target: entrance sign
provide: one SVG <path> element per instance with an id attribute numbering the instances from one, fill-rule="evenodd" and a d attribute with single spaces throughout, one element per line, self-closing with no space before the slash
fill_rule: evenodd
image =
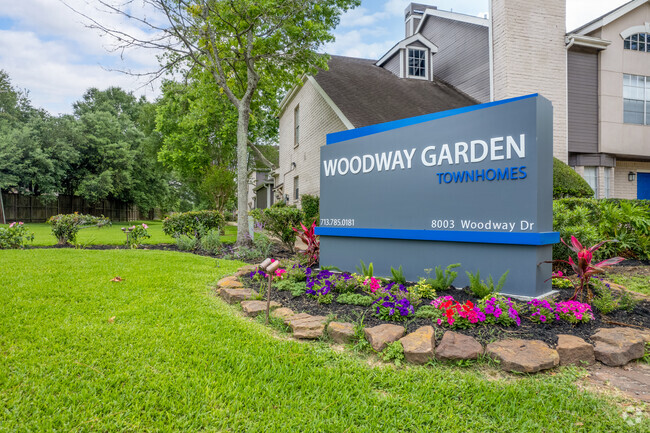
<path id="1" fill-rule="evenodd" d="M 390 275 L 390 267 L 403 266 L 405 276 L 412 281 L 427 274 L 423 270 L 455 263 L 462 264 L 455 285 L 463 286 L 469 283 L 464 271 L 479 272 L 484 279 L 490 274 L 496 279 L 509 270 L 503 293 L 535 298 L 550 291 L 551 265 L 539 263 L 551 259 L 552 244 L 559 242 L 559 234 L 552 231 L 552 161 L 553 139 L 551 102 L 535 94 L 522 97 L 405 119 L 327 135 L 327 146 L 321 147 L 320 186 L 320 224 L 315 233 L 321 236 L 320 263 L 351 271 L 361 262 L 372 262 L 377 275 Z"/>

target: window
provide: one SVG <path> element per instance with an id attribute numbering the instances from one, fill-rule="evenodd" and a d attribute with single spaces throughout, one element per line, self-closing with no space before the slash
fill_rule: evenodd
<path id="1" fill-rule="evenodd" d="M 624 74 L 624 81 L 623 91 L 624 103 L 624 123 L 644 125 L 650 125 L 650 77 L 632 75 Z"/>
<path id="2" fill-rule="evenodd" d="M 408 48 L 408 77 L 419 77 L 426 78 L 427 74 L 426 63 L 426 50 L 422 49 Z"/>
<path id="3" fill-rule="evenodd" d="M 584 178 L 594 192 L 594 198 L 598 197 L 598 168 L 593 166 L 589 167 L 585 166 L 584 169 Z"/>
<path id="4" fill-rule="evenodd" d="M 650 52 L 650 34 L 644 33 L 639 33 L 629 36 L 624 39 L 624 49 L 635 51 Z"/>
<path id="5" fill-rule="evenodd" d="M 295 107 L 294 114 L 294 147 L 298 146 L 299 144 L 299 130 L 300 126 L 299 119 L 299 105 Z"/>
<path id="6" fill-rule="evenodd" d="M 296 202 L 299 198 L 299 176 L 295 176 L 297 177 L 294 177 L 294 199 Z"/>

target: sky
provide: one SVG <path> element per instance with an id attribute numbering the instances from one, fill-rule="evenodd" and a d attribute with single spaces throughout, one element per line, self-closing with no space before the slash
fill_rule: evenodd
<path id="1" fill-rule="evenodd" d="M 89 21 L 71 9 L 72 8 L 116 28 L 124 29 L 125 33 L 143 35 L 142 29 L 114 14 L 108 14 L 98 8 L 96 0 L 0 0 L 0 68 L 8 73 L 15 88 L 28 90 L 33 105 L 46 110 L 54 115 L 72 112 L 72 103 L 80 99 L 86 90 L 91 87 L 102 89 L 112 86 L 118 86 L 137 95 L 143 95 L 152 100 L 159 95 L 157 82 L 147 85 L 148 80 L 119 72 L 125 70 L 140 73 L 156 71 L 158 66 L 156 56 L 161 53 L 146 50 L 114 51 L 115 44 L 96 30 L 88 27 Z M 323 47 L 323 51 L 333 54 L 377 59 L 404 37 L 403 12 L 411 0 L 362 0 L 361 6 L 344 14 L 339 25 L 334 31 L 336 41 Z M 567 29 L 571 30 L 627 2 L 629 0 L 567 0 Z M 489 13 L 489 0 L 419 0 L 416 2 L 436 5 L 439 9 L 483 17 Z M 134 0 L 134 10 L 145 14 L 151 19 L 153 14 L 140 6 L 140 0 Z"/>

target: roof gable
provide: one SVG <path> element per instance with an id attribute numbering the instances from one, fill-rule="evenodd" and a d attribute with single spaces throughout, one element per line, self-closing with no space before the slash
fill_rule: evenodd
<path id="1" fill-rule="evenodd" d="M 568 33 L 572 34 L 586 35 L 602 27 L 631 12 L 641 6 L 645 4 L 650 0 L 633 0 L 597 18 L 586 24 Z"/>

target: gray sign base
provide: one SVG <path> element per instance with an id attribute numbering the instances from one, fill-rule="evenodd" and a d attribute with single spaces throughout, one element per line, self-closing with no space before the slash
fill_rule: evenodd
<path id="1" fill-rule="evenodd" d="M 391 276 L 390 267 L 397 268 L 401 265 L 408 281 L 416 281 L 421 277 L 426 277 L 425 269 L 432 269 L 431 276 L 435 276 L 435 266 L 446 268 L 449 264 L 460 263 L 461 267 L 454 269 L 459 274 L 453 285 L 459 287 L 466 286 L 470 283 L 465 271 L 474 273 L 478 270 L 490 269 L 495 285 L 504 272 L 509 271 L 505 286 L 501 292 L 516 294 L 517 297 L 538 298 L 548 295 L 551 290 L 551 281 L 545 281 L 551 274 L 551 264 L 538 264 L 551 256 L 552 245 L 535 246 L 523 245 L 493 244 L 415 240 L 321 236 L 320 266 L 334 266 L 344 271 L 355 273 L 355 269 L 349 269 L 350 263 L 360 264 L 361 259 L 367 264 L 373 263 L 375 276 Z M 481 278 L 486 281 L 489 275 L 481 273 Z"/>

